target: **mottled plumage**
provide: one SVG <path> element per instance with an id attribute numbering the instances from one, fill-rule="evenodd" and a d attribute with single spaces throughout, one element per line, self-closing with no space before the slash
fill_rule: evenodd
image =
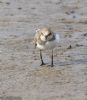
<path id="1" fill-rule="evenodd" d="M 53 50 L 56 46 L 58 44 L 60 37 L 59 39 L 59 34 L 56 34 L 53 32 L 48 28 L 44 28 L 36 30 L 36 34 L 35 34 L 33 42 L 36 48 L 37 47 L 39 50 L 40 48 L 40 55 L 42 60 L 42 56 L 41 51 L 44 50 L 48 49 L 52 49 L 53 52 Z M 42 66 L 43 64 L 43 59 L 42 61 Z M 53 66 L 53 64 L 50 65 Z"/>

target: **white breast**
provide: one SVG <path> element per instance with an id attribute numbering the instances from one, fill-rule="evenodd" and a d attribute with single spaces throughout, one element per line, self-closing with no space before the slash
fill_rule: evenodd
<path id="1" fill-rule="evenodd" d="M 37 48 L 41 49 L 41 50 L 45 49 L 44 45 L 39 45 L 41 44 L 37 43 Z"/>
<path id="2" fill-rule="evenodd" d="M 55 41 L 51 41 L 47 42 L 45 48 L 47 49 L 51 49 L 55 48 L 57 42 L 54 40 Z"/>
<path id="3" fill-rule="evenodd" d="M 50 48 L 55 48 L 58 44 L 60 40 L 60 38 L 59 34 L 55 34 L 55 40 L 51 41 L 48 41 L 46 44 L 47 48 L 52 49 Z"/>
<path id="4" fill-rule="evenodd" d="M 48 49 L 52 49 L 56 47 L 59 42 L 60 39 L 59 34 L 55 34 L 56 36 L 55 40 L 51 41 L 47 41 L 44 45 L 39 45 L 41 44 L 37 43 L 37 48 L 42 49 L 40 50 Z"/>
<path id="5" fill-rule="evenodd" d="M 55 48 L 55 47 L 57 43 L 55 40 L 53 41 L 49 41 L 45 43 L 47 44 L 43 45 L 39 45 L 41 44 L 37 43 L 37 48 L 41 49 L 42 50 L 47 49 L 51 49 Z"/>

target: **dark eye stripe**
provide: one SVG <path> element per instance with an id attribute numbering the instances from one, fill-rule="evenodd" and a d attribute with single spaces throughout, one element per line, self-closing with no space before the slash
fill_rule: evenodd
<path id="1" fill-rule="evenodd" d="M 46 38 L 50 36 L 51 34 L 50 32 L 46 37 Z"/>
<path id="2" fill-rule="evenodd" d="M 50 36 L 52 34 L 50 33 L 47 35 Z"/>

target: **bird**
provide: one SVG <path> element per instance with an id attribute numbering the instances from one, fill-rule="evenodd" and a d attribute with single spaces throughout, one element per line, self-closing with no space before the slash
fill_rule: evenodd
<path id="1" fill-rule="evenodd" d="M 40 29 L 37 29 L 35 35 L 33 39 L 33 43 L 36 49 L 37 47 L 40 51 L 40 52 L 41 66 L 45 65 L 44 60 L 43 62 L 42 51 L 45 50 L 51 50 L 52 51 L 51 58 L 51 67 L 55 66 L 54 65 L 53 60 L 53 50 L 56 46 L 57 47 L 58 42 L 59 44 L 60 38 L 59 34 L 53 32 L 50 28 L 46 27 L 44 27 Z"/>

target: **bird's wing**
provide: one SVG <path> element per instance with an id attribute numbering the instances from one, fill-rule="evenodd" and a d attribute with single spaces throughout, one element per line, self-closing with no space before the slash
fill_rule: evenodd
<path id="1" fill-rule="evenodd" d="M 34 46 L 35 44 L 35 48 L 36 48 L 38 39 L 40 35 L 39 31 L 37 31 L 35 35 L 33 41 Z"/>

